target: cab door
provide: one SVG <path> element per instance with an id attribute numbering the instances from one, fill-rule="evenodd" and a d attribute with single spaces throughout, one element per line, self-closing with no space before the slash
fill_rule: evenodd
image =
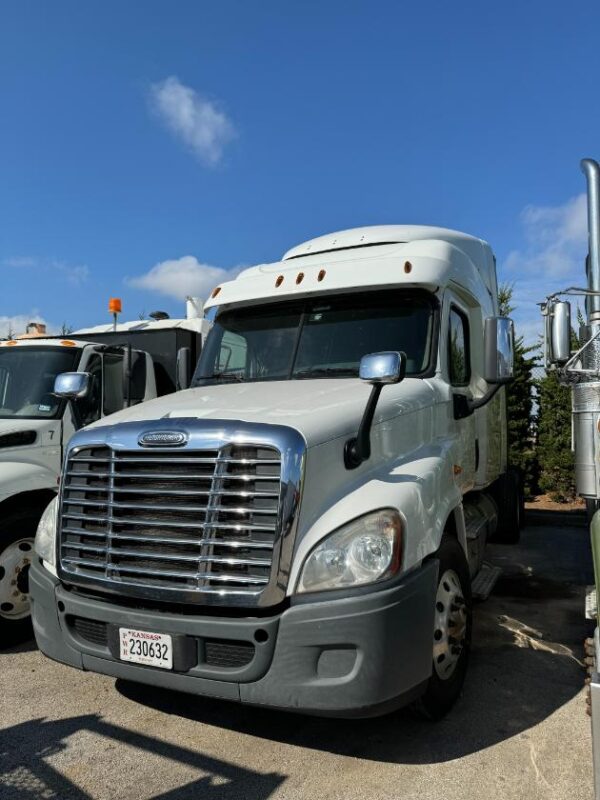
<path id="1" fill-rule="evenodd" d="M 475 415 L 471 413 L 461 418 L 455 411 L 461 400 L 471 400 L 473 396 L 471 388 L 472 376 L 471 330 L 469 308 L 455 296 L 451 296 L 446 317 L 446 367 L 451 396 L 451 405 L 450 412 L 452 420 L 450 424 L 454 426 L 453 464 L 452 466 L 455 482 L 463 494 L 474 487 L 478 458 L 476 440 Z"/>

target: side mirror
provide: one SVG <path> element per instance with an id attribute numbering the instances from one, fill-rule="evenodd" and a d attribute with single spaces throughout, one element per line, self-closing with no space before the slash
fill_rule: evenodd
<path id="1" fill-rule="evenodd" d="M 190 367 L 191 351 L 189 347 L 182 347 L 177 351 L 176 374 L 176 385 L 177 389 L 185 389 L 189 388 L 190 382 Z"/>
<path id="2" fill-rule="evenodd" d="M 566 301 L 554 301 L 549 306 L 546 321 L 547 325 L 546 332 L 547 351 L 548 359 L 552 364 L 564 364 L 569 360 L 571 353 L 571 310 L 570 303 Z"/>
<path id="3" fill-rule="evenodd" d="M 69 400 L 73 400 L 85 398 L 88 394 L 90 387 L 91 374 L 84 372 L 67 372 L 57 375 L 54 385 L 54 395 Z"/>
<path id="4" fill-rule="evenodd" d="M 485 320 L 484 331 L 484 377 L 487 383 L 500 385 L 510 382 L 514 375 L 514 325 L 511 319 L 504 317 L 490 317 Z"/>
<path id="5" fill-rule="evenodd" d="M 359 375 L 360 379 L 373 385 L 383 385 L 397 383 L 404 379 L 406 368 L 406 355 L 401 352 L 390 351 L 366 355 L 362 357 L 359 367 Z"/>
<path id="6" fill-rule="evenodd" d="M 347 469 L 354 469 L 370 457 L 371 450 L 370 433 L 374 414 L 380 393 L 385 385 L 397 383 L 403 380 L 406 370 L 406 354 L 402 352 L 386 351 L 363 356 L 359 366 L 359 378 L 373 386 L 356 437 L 347 441 L 344 450 L 344 461 Z"/>

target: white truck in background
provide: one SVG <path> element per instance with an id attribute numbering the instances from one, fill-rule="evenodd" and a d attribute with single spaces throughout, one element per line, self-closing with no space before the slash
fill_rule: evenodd
<path id="1" fill-rule="evenodd" d="M 421 226 L 385 226 L 348 230 L 314 239 L 289 251 L 280 262 L 246 269 L 234 280 L 216 287 L 205 307 L 212 325 L 190 389 L 125 410 L 76 433 L 67 450 L 59 498 L 46 509 L 38 530 L 30 575 L 34 629 L 39 647 L 49 657 L 74 667 L 181 691 L 285 709 L 335 716 L 373 716 L 415 700 L 434 719 L 447 712 L 459 695 L 466 672 L 471 635 L 472 582 L 481 569 L 487 539 L 517 541 L 521 504 L 518 476 L 507 466 L 505 384 L 512 377 L 513 333 L 511 320 L 499 316 L 495 262 L 490 246 L 479 239 L 450 230 Z"/>
<path id="2" fill-rule="evenodd" d="M 210 326 L 200 312 L 194 312 L 194 303 L 188 302 L 189 319 L 171 319 L 159 312 L 158 319 L 112 324 L 78 331 L 63 337 L 27 336 L 0 342 L 0 649 L 30 634 L 28 580 L 35 532 L 43 510 L 56 494 L 63 457 L 68 441 L 77 429 L 122 409 L 168 393 L 187 385 L 201 349 L 202 339 Z M 69 402 L 53 394 L 56 376 L 66 372 L 80 372 L 90 375 L 89 390 L 85 397 Z"/>

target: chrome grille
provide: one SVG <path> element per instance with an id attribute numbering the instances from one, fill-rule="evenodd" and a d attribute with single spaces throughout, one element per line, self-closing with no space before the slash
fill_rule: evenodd
<path id="1" fill-rule="evenodd" d="M 210 450 L 121 450 L 99 445 L 73 449 L 68 457 L 61 495 L 60 563 L 63 574 L 75 583 L 101 583 L 130 589 L 129 594 L 136 594 L 136 588 L 171 593 L 177 592 L 200 599 L 200 594 L 258 596 L 270 582 L 278 566 L 274 564 L 280 527 L 281 455 L 276 448 L 236 444 Z"/>

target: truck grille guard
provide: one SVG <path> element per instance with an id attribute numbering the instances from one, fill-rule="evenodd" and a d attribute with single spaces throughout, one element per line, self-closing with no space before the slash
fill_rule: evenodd
<path id="1" fill-rule="evenodd" d="M 305 445 L 298 431 L 283 426 L 188 419 L 165 419 L 142 423 L 130 423 L 81 431 L 72 439 L 65 460 L 61 489 L 57 545 L 58 575 L 64 583 L 127 597 L 203 605 L 269 607 L 285 598 L 302 485 Z"/>

